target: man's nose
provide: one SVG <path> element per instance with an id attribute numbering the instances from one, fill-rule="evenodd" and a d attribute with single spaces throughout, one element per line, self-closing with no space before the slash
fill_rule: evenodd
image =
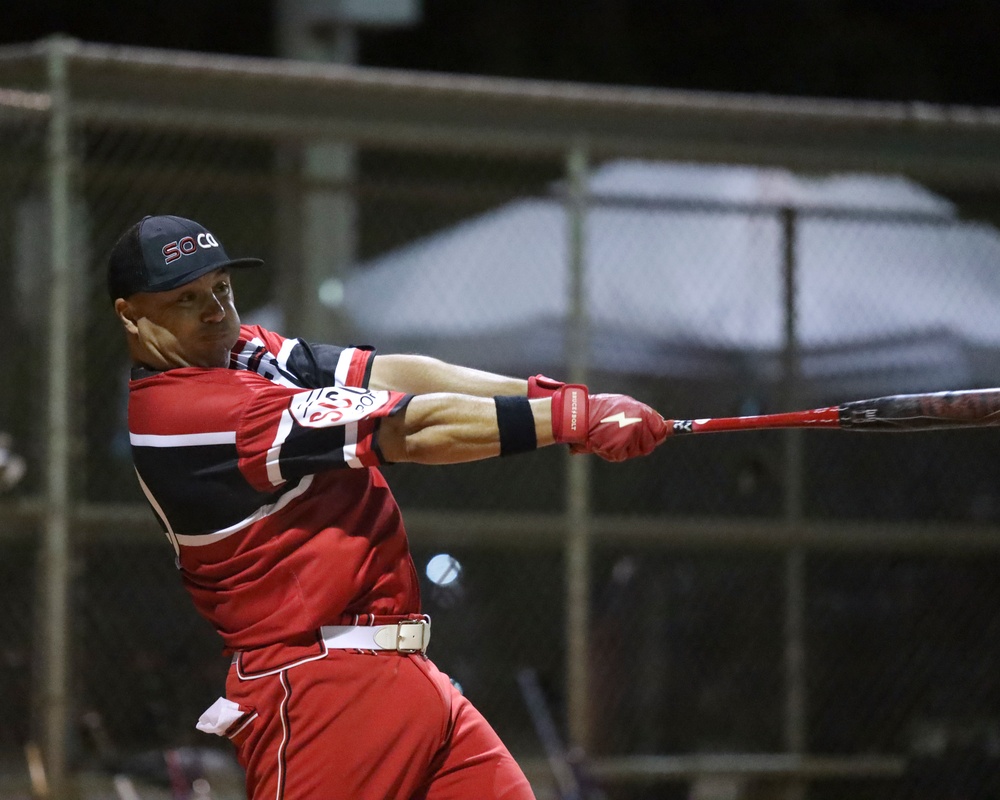
<path id="1" fill-rule="evenodd" d="M 218 298 L 213 292 L 209 297 L 204 305 L 202 313 L 202 318 L 204 322 L 218 322 L 224 319 L 226 315 L 226 310 Z"/>

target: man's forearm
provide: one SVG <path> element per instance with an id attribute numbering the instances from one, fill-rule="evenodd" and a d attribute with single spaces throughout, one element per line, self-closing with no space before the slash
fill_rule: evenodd
<path id="1" fill-rule="evenodd" d="M 381 450 L 386 459 L 393 462 L 410 462 L 426 464 L 443 464 L 473 461 L 499 456 L 501 450 L 496 407 L 493 399 L 441 393 L 432 393 L 415 396 L 403 412 L 382 421 L 379 438 Z M 545 446 L 554 443 L 550 398 L 528 401 L 534 428 L 536 446 Z"/>
<path id="2" fill-rule="evenodd" d="M 488 398 L 499 395 L 527 395 L 527 381 L 471 368 L 455 365 L 430 357 L 418 355 L 377 355 L 372 363 L 369 387 L 373 389 L 388 389 L 414 394 L 445 392 Z"/>

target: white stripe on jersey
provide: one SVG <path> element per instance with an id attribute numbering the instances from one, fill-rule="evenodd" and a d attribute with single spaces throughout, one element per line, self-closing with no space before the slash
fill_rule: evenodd
<path id="1" fill-rule="evenodd" d="M 209 445 L 236 444 L 236 431 L 219 431 L 212 432 L 171 435 L 138 434 L 130 432 L 130 443 L 135 446 L 158 447 L 162 448 Z"/>
<path id="2" fill-rule="evenodd" d="M 340 354 L 337 365 L 335 369 L 335 381 L 337 386 L 347 386 L 347 378 L 350 370 L 353 357 L 357 348 L 346 348 Z"/>
<path id="3" fill-rule="evenodd" d="M 252 514 L 235 524 L 211 533 L 198 535 L 173 534 L 174 538 L 179 545 L 195 547 L 208 545 L 228 537 L 263 519 L 281 509 L 293 500 L 306 492 L 309 488 L 314 479 L 314 475 L 307 475 L 300 481 L 298 485 L 283 494 L 275 503 L 260 507 Z"/>
<path id="4" fill-rule="evenodd" d="M 361 468 L 363 465 L 357 457 L 357 449 L 358 427 L 357 422 L 344 424 L 345 442 L 343 450 L 344 460 L 351 468 Z"/>
<path id="5" fill-rule="evenodd" d="M 277 486 L 284 482 L 280 467 L 280 460 L 281 448 L 293 428 L 293 419 L 287 407 L 282 413 L 274 440 L 266 455 L 266 467 L 268 478 L 272 485 Z"/>
<path id="6" fill-rule="evenodd" d="M 165 514 L 139 473 L 137 469 L 135 469 L 136 476 L 143 492 L 154 511 L 161 521 L 165 530 L 165 533 L 175 552 L 175 555 L 179 557 L 180 551 L 177 536 L 173 532 L 169 521 Z"/>
<path id="7" fill-rule="evenodd" d="M 299 342 L 299 339 L 285 339 L 282 343 L 275 357 L 278 365 L 280 366 L 283 372 L 288 373 L 288 360 L 292 351 Z"/>

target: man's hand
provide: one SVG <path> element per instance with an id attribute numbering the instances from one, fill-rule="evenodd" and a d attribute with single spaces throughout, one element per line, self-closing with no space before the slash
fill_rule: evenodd
<path id="1" fill-rule="evenodd" d="M 135 324 L 135 332 L 141 353 L 141 361 L 148 366 L 162 370 L 178 367 L 192 366 L 183 355 L 179 341 L 170 331 L 142 316 Z"/>
<path id="2" fill-rule="evenodd" d="M 593 453 L 608 461 L 617 462 L 651 453 L 668 436 L 669 428 L 661 415 L 653 409 L 629 396 L 617 394 L 596 394 L 588 397 L 588 433 L 585 443 L 570 445 L 573 453 Z"/>
<path id="3" fill-rule="evenodd" d="M 573 453 L 592 453 L 608 461 L 616 462 L 651 453 L 668 436 L 669 428 L 660 414 L 648 406 L 626 395 L 614 394 L 589 395 L 585 386 L 568 385 L 539 376 L 529 380 L 529 396 L 551 396 L 553 431 L 556 441 L 569 444 Z"/>

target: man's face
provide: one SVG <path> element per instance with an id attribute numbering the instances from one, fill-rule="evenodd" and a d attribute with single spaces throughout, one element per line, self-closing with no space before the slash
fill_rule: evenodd
<path id="1" fill-rule="evenodd" d="M 128 298 L 119 313 L 125 312 L 136 323 L 143 318 L 153 325 L 140 325 L 140 340 L 151 331 L 153 336 L 158 338 L 158 351 L 169 352 L 172 366 L 226 367 L 229 362 L 229 353 L 238 338 L 240 321 L 234 302 L 234 297 L 228 270 L 218 269 L 175 289 L 163 292 L 137 293 Z"/>

